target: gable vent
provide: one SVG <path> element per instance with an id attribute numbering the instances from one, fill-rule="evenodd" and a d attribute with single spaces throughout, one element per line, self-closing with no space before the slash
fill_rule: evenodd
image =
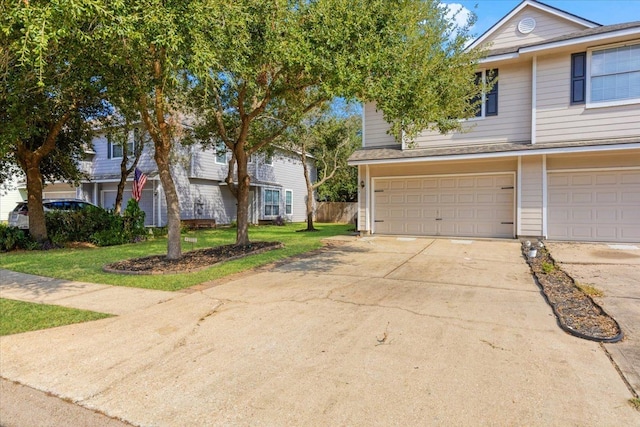
<path id="1" fill-rule="evenodd" d="M 528 17 L 523 19 L 518 23 L 518 31 L 523 34 L 528 34 L 532 32 L 535 28 L 536 24 L 535 18 Z"/>

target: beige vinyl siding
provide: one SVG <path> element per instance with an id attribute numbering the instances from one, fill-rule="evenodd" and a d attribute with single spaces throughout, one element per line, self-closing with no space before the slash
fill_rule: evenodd
<path id="1" fill-rule="evenodd" d="M 536 140 L 542 142 L 590 140 L 620 138 L 640 135 L 640 104 L 610 107 L 588 108 L 584 105 L 570 105 L 570 62 L 571 52 L 567 52 L 538 58 L 537 109 Z"/>
<path id="2" fill-rule="evenodd" d="M 475 144 L 529 141 L 531 136 L 531 63 L 529 61 L 520 64 L 506 65 L 499 68 L 498 105 L 498 115 L 477 119 L 470 119 L 464 123 L 465 131 L 443 135 L 434 131 L 425 132 L 418 136 L 415 141 L 417 147 L 423 147 L 442 146 L 460 144 Z"/>
<path id="3" fill-rule="evenodd" d="M 525 8 L 505 23 L 501 29 L 487 38 L 484 44 L 490 44 L 488 49 L 497 49 L 541 42 L 559 36 L 585 29 L 587 27 L 566 20 L 543 11 L 533 9 L 529 8 Z M 535 18 L 536 25 L 533 31 L 528 34 L 523 34 L 518 31 L 518 24 L 523 18 Z"/>
<path id="4" fill-rule="evenodd" d="M 542 156 L 524 156 L 521 161 L 521 177 L 522 181 L 520 186 L 521 192 L 521 207 L 520 218 L 521 222 L 520 233 L 525 236 L 542 236 L 542 208 L 543 204 L 542 183 L 543 179 Z"/>
<path id="5" fill-rule="evenodd" d="M 613 168 L 623 168 L 636 167 L 640 166 L 640 149 L 635 150 L 625 150 L 616 152 L 602 153 L 574 154 L 549 155 L 547 159 L 547 171 L 561 170 Z"/>
<path id="6" fill-rule="evenodd" d="M 390 125 L 384 120 L 382 111 L 377 111 L 375 103 L 366 103 L 364 106 L 364 114 L 363 143 L 364 147 L 376 147 L 394 145 L 400 144 L 395 141 L 394 137 L 387 133 L 388 132 Z"/>
<path id="7" fill-rule="evenodd" d="M 402 176 L 425 175 L 452 174 L 487 173 L 494 172 L 515 172 L 517 169 L 517 161 L 514 157 L 513 159 L 502 159 L 473 161 L 431 162 L 410 164 L 406 163 L 399 165 L 370 165 L 370 171 L 371 177 L 385 177 Z"/>

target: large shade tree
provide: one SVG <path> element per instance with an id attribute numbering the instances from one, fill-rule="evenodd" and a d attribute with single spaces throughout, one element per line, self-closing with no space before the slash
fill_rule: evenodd
<path id="1" fill-rule="evenodd" d="M 428 128 L 449 131 L 460 127 L 459 118 L 472 116 L 476 111 L 469 101 L 479 92 L 473 81 L 478 53 L 464 50 L 468 38 L 463 28 L 461 32 L 437 1 L 429 0 L 238 0 L 234 3 L 239 10 L 235 31 L 222 34 L 225 38 L 208 40 L 212 50 L 223 49 L 218 62 L 204 73 L 194 73 L 198 91 L 195 99 L 201 121 L 199 129 L 200 138 L 214 145 L 223 142 L 232 154 L 227 182 L 238 203 L 236 244 L 248 245 L 248 211 L 251 180 L 247 166 L 250 155 L 275 143 L 289 127 L 299 122 L 320 104 L 338 96 L 365 101 L 377 101 L 386 118 L 392 125 L 391 131 L 397 138 L 414 136 L 421 130 Z M 226 49 L 233 44 L 233 50 Z"/>
<path id="2" fill-rule="evenodd" d="M 14 172 L 17 166 L 25 173 L 31 237 L 42 243 L 48 239 L 42 202 L 43 188 L 46 180 L 62 179 L 77 182 L 80 176 L 77 166 L 85 147 L 91 142 L 91 121 L 96 120 L 110 110 L 103 101 L 104 83 L 95 72 L 91 58 L 91 43 L 95 34 L 97 18 L 105 13 L 99 1 L 85 0 L 61 0 L 1 2 L 0 11 L 0 131 L 1 162 L 3 179 Z"/>
<path id="3" fill-rule="evenodd" d="M 118 110 L 135 108 L 148 135 L 153 144 L 155 160 L 166 201 L 168 234 L 167 258 L 174 259 L 181 257 L 180 227 L 180 202 L 172 174 L 172 156 L 176 143 L 186 138 L 186 132 L 183 102 L 190 88 L 192 76 L 204 68 L 216 70 L 220 50 L 215 43 L 225 39 L 219 34 L 230 31 L 234 6 L 232 1 L 220 0 L 143 0 L 134 2 L 114 2 L 109 5 L 113 19 L 104 29 L 103 50 L 108 53 L 110 59 L 109 68 L 104 70 L 109 89 L 109 100 Z"/>

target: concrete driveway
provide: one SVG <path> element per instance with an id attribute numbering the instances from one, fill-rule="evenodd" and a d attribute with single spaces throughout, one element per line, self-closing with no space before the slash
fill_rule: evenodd
<path id="1" fill-rule="evenodd" d="M 315 256 L 286 263 L 273 269 L 202 287 L 197 291 L 138 311 L 90 323 L 0 338 L 0 376 L 62 397 L 137 425 L 171 426 L 204 425 L 639 425 L 640 414 L 628 404 L 631 394 L 599 344 L 574 338 L 561 331 L 539 292 L 520 253 L 519 242 L 433 239 L 400 239 L 388 237 L 353 240 Z"/>
<path id="2" fill-rule="evenodd" d="M 605 345 L 635 392 L 640 394 L 640 245 L 626 244 L 550 243 L 546 244 L 552 255 L 565 271 L 580 283 L 590 285 L 603 292 L 603 297 L 594 297 L 595 301 L 620 324 L 625 336 L 622 342 Z"/>

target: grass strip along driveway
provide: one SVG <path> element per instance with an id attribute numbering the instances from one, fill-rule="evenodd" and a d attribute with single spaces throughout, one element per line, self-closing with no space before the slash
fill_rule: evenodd
<path id="1" fill-rule="evenodd" d="M 113 315 L 44 304 L 31 303 L 0 298 L 0 336 L 49 328 L 111 317 Z"/>
<path id="2" fill-rule="evenodd" d="M 295 223 L 282 226 L 258 226 L 250 228 L 249 233 L 251 241 L 278 241 L 284 244 L 283 248 L 215 265 L 209 268 L 192 273 L 150 276 L 110 274 L 102 271 L 102 265 L 128 259 L 166 253 L 166 238 L 157 238 L 143 242 L 110 247 L 90 248 L 60 249 L 45 251 L 23 251 L 4 254 L 0 259 L 0 268 L 26 273 L 68 280 L 170 291 L 176 291 L 204 282 L 247 270 L 317 249 L 321 247 L 323 238 L 347 233 L 354 225 L 336 224 L 316 224 L 317 232 L 296 232 L 305 227 L 305 224 Z M 222 229 L 191 231 L 182 235 L 183 251 L 235 243 L 236 228 L 220 228 Z M 197 237 L 197 243 L 184 242 L 184 237 Z"/>

